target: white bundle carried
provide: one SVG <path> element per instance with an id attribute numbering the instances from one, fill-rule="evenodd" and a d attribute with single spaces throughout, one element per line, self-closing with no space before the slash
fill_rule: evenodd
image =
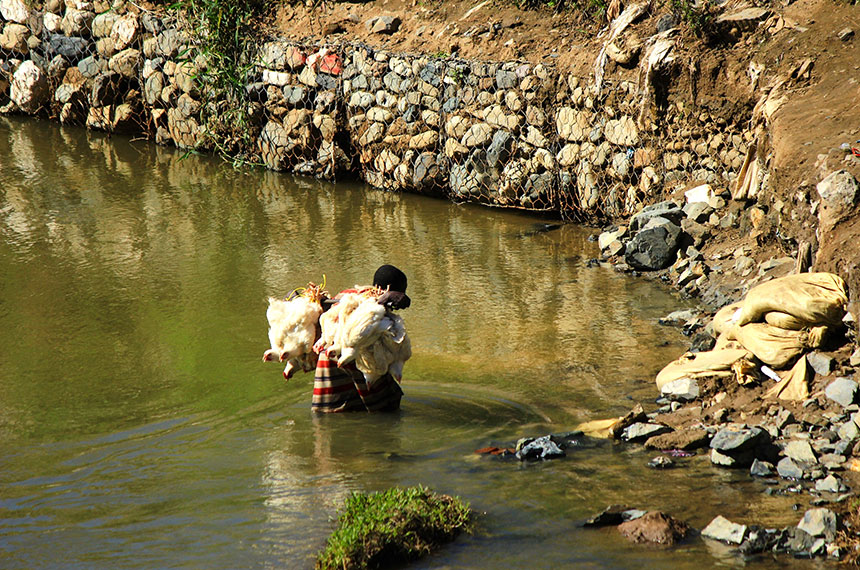
<path id="1" fill-rule="evenodd" d="M 353 361 L 357 369 L 362 373 L 369 384 L 390 372 L 397 381 L 401 381 L 404 363 L 411 357 L 411 344 L 402 318 L 387 309 L 376 301 L 385 292 L 379 288 L 356 288 L 353 292 L 343 293 L 338 302 L 320 318 L 322 333 L 317 348 L 325 351 L 330 358 L 337 358 L 338 367 Z"/>
<path id="2" fill-rule="evenodd" d="M 269 339 L 272 347 L 263 354 L 263 361 L 278 361 L 287 363 L 283 373 L 287 381 L 300 368 L 305 371 L 311 371 L 316 367 L 318 356 L 313 347 L 317 334 L 320 316 L 323 312 L 321 301 L 327 294 L 323 285 L 309 283 L 307 287 L 295 290 L 285 299 L 269 298 L 269 305 L 266 314 L 269 325 Z"/>

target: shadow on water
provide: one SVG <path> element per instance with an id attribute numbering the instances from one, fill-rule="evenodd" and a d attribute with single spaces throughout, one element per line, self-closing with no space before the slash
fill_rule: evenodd
<path id="1" fill-rule="evenodd" d="M 475 455 L 477 447 L 513 445 L 519 437 L 569 430 L 580 421 L 622 414 L 635 402 L 654 398 L 653 374 L 684 350 L 686 341 L 676 330 L 657 326 L 657 319 L 682 304 L 651 282 L 584 265 L 597 252 L 586 228 L 554 224 L 531 216 L 375 191 L 354 183 L 329 184 L 271 172 L 235 171 L 208 156 L 184 159 L 174 150 L 35 121 L 0 118 L 0 438 L 0 556 L 3 568 L 308 567 L 331 529 L 331 519 L 349 492 L 420 483 L 468 499 L 481 514 L 478 531 L 414 566 L 418 568 L 687 567 L 741 563 L 699 540 L 672 551 L 627 546 L 612 530 L 584 531 L 577 523 L 612 502 L 667 510 L 701 528 L 717 513 L 742 521 L 785 525 L 790 498 L 763 495 L 764 485 L 741 474 L 715 470 L 703 455 L 682 461 L 678 469 L 658 473 L 644 467 L 652 455 L 640 448 L 600 441 L 576 448 L 564 459 L 534 465 Z M 309 410 L 311 378 L 304 374 L 284 384 L 279 367 L 259 361 L 266 344 L 265 298 L 324 277 L 331 291 L 366 282 L 383 261 L 405 269 L 414 306 L 404 313 L 415 351 L 405 370 L 403 410 L 389 415 L 314 416 Z M 748 565 L 774 566 L 767 558 Z"/>

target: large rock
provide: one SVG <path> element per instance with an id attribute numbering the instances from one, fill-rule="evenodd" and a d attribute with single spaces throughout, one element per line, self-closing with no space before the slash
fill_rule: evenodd
<path id="1" fill-rule="evenodd" d="M 463 145 L 470 148 L 478 146 L 483 146 L 487 144 L 490 139 L 492 132 L 492 127 L 485 123 L 478 123 L 470 127 L 463 136 L 460 142 Z"/>
<path id="2" fill-rule="evenodd" d="M 858 200 L 858 195 L 860 188 L 856 179 L 848 171 L 840 170 L 832 173 L 816 185 L 816 189 L 822 201 L 822 207 L 819 213 L 819 218 L 826 231 L 832 229 L 835 225 L 849 217 L 853 213 Z"/>
<path id="3" fill-rule="evenodd" d="M 137 39 L 140 26 L 139 21 L 135 15 L 131 14 L 126 14 L 115 21 L 110 32 L 110 36 L 114 43 L 116 49 L 121 51 L 126 49 Z"/>
<path id="4" fill-rule="evenodd" d="M 268 168 L 274 170 L 284 170 L 287 166 L 290 158 L 289 153 L 293 146 L 284 127 L 275 121 L 269 121 L 264 127 L 258 140 L 258 147 L 260 151 L 262 159 Z"/>
<path id="5" fill-rule="evenodd" d="M 110 36 L 114 23 L 121 17 L 115 12 L 110 11 L 99 14 L 93 19 L 91 32 L 93 37 L 98 38 L 102 38 Z"/>
<path id="6" fill-rule="evenodd" d="M 677 256 L 680 228 L 671 224 L 667 224 L 640 230 L 627 245 L 625 253 L 625 262 L 636 270 L 648 271 L 664 269 L 672 264 Z"/>
<path id="7" fill-rule="evenodd" d="M 669 399 L 683 402 L 687 402 L 697 399 L 700 393 L 699 387 L 695 378 L 681 378 L 664 384 L 661 390 L 661 394 Z"/>
<path id="8" fill-rule="evenodd" d="M 638 135 L 638 130 L 634 120 L 629 116 L 624 116 L 619 119 L 607 121 L 604 130 L 604 136 L 610 143 L 621 146 L 633 146 L 638 145 L 639 140 Z"/>
<path id="9" fill-rule="evenodd" d="M 758 427 L 749 427 L 734 425 L 720 430 L 715 435 L 711 441 L 710 447 L 726 454 L 732 454 L 755 448 L 760 445 L 769 441 L 770 437 L 766 431 Z"/>
<path id="10" fill-rule="evenodd" d="M 487 150 L 487 163 L 492 168 L 502 169 L 506 163 L 510 160 L 515 147 L 516 141 L 512 134 L 507 131 L 500 130 L 493 133 L 492 141 Z"/>
<path id="11" fill-rule="evenodd" d="M 635 543 L 657 543 L 671 546 L 684 539 L 689 531 L 689 526 L 685 523 L 658 511 L 652 511 L 636 519 L 621 523 L 617 528 L 624 537 Z"/>
<path id="12" fill-rule="evenodd" d="M 89 37 L 95 16 L 94 12 L 87 10 L 79 10 L 68 7 L 61 23 L 61 28 L 66 36 L 72 36 Z"/>
<path id="13" fill-rule="evenodd" d="M 804 531 L 812 537 L 821 537 L 828 541 L 835 540 L 837 528 L 836 516 L 834 512 L 825 508 L 814 508 L 806 511 L 802 520 L 798 523 L 797 528 Z"/>
<path id="14" fill-rule="evenodd" d="M 10 87 L 10 99 L 25 113 L 33 114 L 39 111 L 43 105 L 47 103 L 50 97 L 49 83 L 46 75 L 32 60 L 27 60 L 20 65 L 13 75 Z"/>
<path id="15" fill-rule="evenodd" d="M 131 48 L 122 51 L 110 58 L 108 65 L 108 69 L 128 78 L 137 77 L 142 59 L 141 52 L 136 49 Z"/>
<path id="16" fill-rule="evenodd" d="M 92 106 L 97 107 L 109 106 L 121 102 L 128 89 L 128 81 L 122 76 L 114 72 L 100 73 L 93 82 L 90 97 L 90 102 Z"/>
<path id="17" fill-rule="evenodd" d="M 550 435 L 546 435 L 535 439 L 527 443 L 517 450 L 516 455 L 521 461 L 532 460 L 543 460 L 557 458 L 565 456 L 565 452 L 553 441 Z"/>
<path id="18" fill-rule="evenodd" d="M 401 23 L 400 17 L 396 16 L 387 15 L 372 18 L 366 24 L 369 31 L 373 33 L 393 35 L 399 28 Z"/>
<path id="19" fill-rule="evenodd" d="M 622 440 L 632 442 L 642 442 L 652 437 L 666 433 L 671 432 L 672 428 L 664 425 L 658 424 L 637 422 L 624 429 L 621 435 Z"/>
<path id="20" fill-rule="evenodd" d="M 676 224 L 680 224 L 685 217 L 685 213 L 675 202 L 667 200 L 644 208 L 643 210 L 632 217 L 630 223 L 630 228 L 631 232 L 635 232 L 644 227 L 652 218 L 659 217 L 665 218 Z"/>
<path id="21" fill-rule="evenodd" d="M 673 449 L 690 450 L 697 449 L 708 446 L 711 437 L 706 429 L 691 428 L 689 429 L 684 429 L 651 437 L 645 443 L 645 447 L 652 449 L 658 449 L 662 450 Z"/>
<path id="22" fill-rule="evenodd" d="M 435 154 L 430 152 L 423 152 L 416 158 L 413 169 L 413 183 L 414 187 L 420 190 L 431 190 L 439 187 L 444 173 L 442 168 L 437 162 Z"/>
<path id="23" fill-rule="evenodd" d="M 30 34 L 28 26 L 15 23 L 7 23 L 0 33 L 0 49 L 21 54 L 25 54 L 29 52 L 28 39 Z"/>
<path id="24" fill-rule="evenodd" d="M 712 539 L 731 544 L 741 545 L 747 534 L 747 526 L 733 523 L 721 516 L 716 516 L 701 532 L 702 536 Z"/>
<path id="25" fill-rule="evenodd" d="M 77 37 L 68 37 L 58 34 L 51 34 L 48 39 L 47 52 L 47 56 L 61 55 L 72 64 L 76 64 L 87 57 L 90 52 L 92 44 L 83 38 Z"/>
<path id="26" fill-rule="evenodd" d="M 164 74 L 160 71 L 156 71 L 146 79 L 144 86 L 144 95 L 147 105 L 155 105 L 159 100 L 161 93 L 165 86 L 166 82 Z"/>
<path id="27" fill-rule="evenodd" d="M 797 480 L 804 478 L 805 472 L 802 466 L 788 457 L 784 457 L 776 464 L 777 472 L 781 478 Z"/>
<path id="28" fill-rule="evenodd" d="M 784 454 L 796 462 L 814 464 L 818 462 L 817 458 L 809 442 L 802 440 L 792 440 L 786 444 L 783 450 Z"/>
<path id="29" fill-rule="evenodd" d="M 168 132 L 178 148 L 183 149 L 192 149 L 205 147 L 204 130 L 194 118 L 184 118 L 177 109 L 169 109 L 167 114 L 168 120 Z"/>
<path id="30" fill-rule="evenodd" d="M 21 24 L 26 24 L 31 14 L 31 10 L 28 5 L 24 0 L 0 0 L 0 14 L 2 18 L 10 22 L 15 22 Z"/>
<path id="31" fill-rule="evenodd" d="M 591 129 L 589 115 L 585 112 L 568 107 L 562 107 L 558 112 L 556 116 L 556 127 L 559 137 L 567 141 L 574 142 L 580 142 L 585 141 Z"/>
<path id="32" fill-rule="evenodd" d="M 181 32 L 175 29 L 168 29 L 157 35 L 156 43 L 156 53 L 167 58 L 172 58 L 176 56 L 179 50 L 187 41 L 187 37 Z"/>

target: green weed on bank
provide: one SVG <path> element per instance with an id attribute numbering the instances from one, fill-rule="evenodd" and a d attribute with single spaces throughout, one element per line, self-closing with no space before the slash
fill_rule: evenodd
<path id="1" fill-rule="evenodd" d="M 410 561 L 425 555 L 438 546 L 455 538 L 460 532 L 469 530 L 472 517 L 469 505 L 455 497 L 436 494 L 422 486 L 405 488 L 394 488 L 376 493 L 351 493 L 337 521 L 337 527 L 329 538 L 325 549 L 318 555 L 316 566 L 317 570 L 378 568 L 394 563 Z"/>

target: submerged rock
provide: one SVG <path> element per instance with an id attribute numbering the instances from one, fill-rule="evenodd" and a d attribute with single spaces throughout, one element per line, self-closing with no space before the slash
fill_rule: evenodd
<path id="1" fill-rule="evenodd" d="M 522 461 L 531 460 L 531 461 L 549 459 L 565 456 L 565 452 L 553 441 L 549 435 L 546 435 L 535 439 L 521 445 L 518 442 L 516 457 Z"/>
<path id="2" fill-rule="evenodd" d="M 636 519 L 621 523 L 618 527 L 619 532 L 629 540 L 635 543 L 643 543 L 648 542 L 667 545 L 673 545 L 685 538 L 689 531 L 689 525 L 661 512 L 651 511 Z"/>

